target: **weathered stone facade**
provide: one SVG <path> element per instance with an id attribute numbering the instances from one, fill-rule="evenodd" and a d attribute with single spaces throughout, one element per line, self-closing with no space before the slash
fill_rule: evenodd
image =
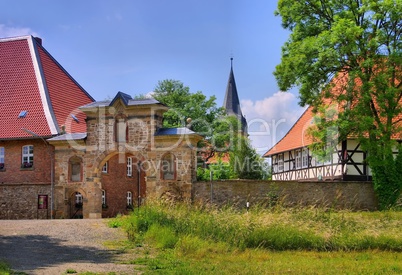
<path id="1" fill-rule="evenodd" d="M 222 180 L 224 181 L 201 182 L 194 183 L 192 187 L 193 201 L 212 202 L 213 204 L 220 205 L 233 204 L 245 209 L 247 200 L 252 207 L 257 204 L 264 205 L 272 205 L 278 203 L 284 206 L 311 206 L 328 207 L 338 209 L 363 210 L 376 210 L 378 205 L 377 199 L 375 195 L 372 182 L 366 182 L 318 181 L 268 181 L 246 180 Z"/>
<path id="2" fill-rule="evenodd" d="M 45 219 L 50 218 L 50 200 L 51 188 L 49 183 L 41 184 L 32 184 L 22 183 L 20 184 L 2 184 L 0 187 L 0 219 Z M 42 195 L 48 196 L 47 207 L 44 209 L 39 209 L 38 204 L 38 196 Z"/>
<path id="3" fill-rule="evenodd" d="M 163 114 L 168 108 L 154 100 L 133 101 L 127 95 L 119 93 L 112 102 L 100 102 L 80 108 L 87 116 L 87 136 L 65 135 L 48 140 L 55 148 L 55 202 L 56 218 L 70 218 L 75 217 L 94 218 L 109 217 L 120 213 L 124 213 L 140 204 L 148 197 L 158 197 L 168 194 L 176 193 L 183 198 L 191 198 L 191 183 L 196 180 L 196 144 L 201 137 L 193 132 L 185 128 L 165 129 L 161 128 Z M 170 170 L 174 172 L 166 176 Z M 170 157 L 165 161 L 166 156 Z"/>

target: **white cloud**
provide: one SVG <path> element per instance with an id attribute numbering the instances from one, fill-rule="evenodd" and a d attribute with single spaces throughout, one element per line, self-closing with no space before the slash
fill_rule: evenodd
<path id="1" fill-rule="evenodd" d="M 3 24 L 0 24 L 0 36 L 1 38 L 28 35 L 38 36 L 38 34 L 30 29 L 31 28 L 25 28 L 13 27 L 7 26 Z"/>
<path id="2" fill-rule="evenodd" d="M 268 150 L 286 134 L 291 127 L 301 115 L 305 109 L 299 106 L 297 97 L 293 94 L 289 92 L 278 92 L 273 95 L 262 100 L 253 101 L 251 100 L 241 100 L 241 104 L 242 112 L 246 117 L 249 127 L 248 131 L 252 144 L 259 154 L 263 154 Z"/>

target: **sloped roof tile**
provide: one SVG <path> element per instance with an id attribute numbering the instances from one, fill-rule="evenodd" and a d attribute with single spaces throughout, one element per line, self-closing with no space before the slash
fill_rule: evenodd
<path id="1" fill-rule="evenodd" d="M 23 128 L 28 129 L 40 136 L 47 137 L 59 134 L 61 125 L 65 125 L 68 132 L 83 132 L 87 129 L 84 122 L 85 114 L 78 110 L 79 106 L 90 103 L 93 99 L 62 67 L 42 46 L 40 42 L 31 36 L 0 39 L 0 125 L 0 139 L 10 139 L 32 137 L 27 133 L 21 130 Z M 24 110 L 28 112 L 25 118 L 18 118 L 19 113 Z M 81 125 L 71 118 L 71 113 L 80 119 Z"/>
<path id="2" fill-rule="evenodd" d="M 312 123 L 313 115 L 313 109 L 310 105 L 305 111 L 283 138 L 264 154 L 264 157 L 268 157 L 279 153 L 299 148 L 310 145 L 312 141 L 311 137 L 307 134 L 307 130 Z"/>
<path id="3" fill-rule="evenodd" d="M 311 136 L 307 134 L 307 129 L 311 126 L 314 115 L 313 112 L 313 107 L 310 106 L 302 115 L 283 138 L 264 154 L 264 157 L 268 157 L 279 153 L 311 145 L 313 141 Z M 349 79 L 348 74 L 343 72 L 337 75 L 332 81 L 334 85 L 331 89 L 331 93 L 336 96 L 344 93 L 346 84 Z M 392 120 L 394 129 L 391 139 L 402 140 L 402 114 L 398 114 Z M 338 112 L 343 112 L 345 107 L 349 104 L 338 105 L 336 99 L 330 98 L 324 98 L 322 103 L 328 109 L 332 105 L 336 107 Z M 376 98 L 373 98 L 374 105 L 378 113 L 380 113 L 380 119 L 385 121 L 386 117 L 381 116 L 381 112 L 385 110 L 380 108 Z M 359 99 L 357 96 L 348 108 L 354 108 Z M 356 85 L 360 86 L 362 82 L 358 79 L 355 79 Z M 353 133 L 349 134 L 349 138 L 357 137 Z M 402 105 L 402 99 L 399 99 L 399 104 Z"/>

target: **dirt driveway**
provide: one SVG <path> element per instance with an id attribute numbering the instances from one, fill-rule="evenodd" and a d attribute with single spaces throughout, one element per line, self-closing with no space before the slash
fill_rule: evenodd
<path id="1" fill-rule="evenodd" d="M 5 260 L 10 264 L 13 270 L 24 272 L 28 274 L 65 274 L 67 270 L 74 270 L 78 272 L 89 272 L 104 273 L 115 272 L 115 274 L 138 274 L 139 272 L 135 270 L 135 266 L 120 263 L 125 256 L 120 252 L 104 246 L 105 242 L 124 240 L 125 236 L 124 232 L 120 229 L 108 228 L 106 220 L 95 220 L 89 219 L 87 220 L 0 220 L 0 260 Z"/>

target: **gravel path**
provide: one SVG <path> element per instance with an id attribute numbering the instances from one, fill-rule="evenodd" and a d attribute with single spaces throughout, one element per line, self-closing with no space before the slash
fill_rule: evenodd
<path id="1" fill-rule="evenodd" d="M 115 274 L 138 274 L 133 265 L 119 264 L 125 255 L 118 251 L 105 247 L 104 243 L 110 241 L 117 241 L 126 239 L 124 232 L 120 229 L 108 228 L 106 220 L 83 219 L 85 220 L 0 220 L 0 260 L 5 260 L 10 264 L 13 270 L 24 272 L 28 274 L 65 274 L 67 270 L 74 270 L 78 272 L 91 272 L 102 273 L 115 272 Z"/>

